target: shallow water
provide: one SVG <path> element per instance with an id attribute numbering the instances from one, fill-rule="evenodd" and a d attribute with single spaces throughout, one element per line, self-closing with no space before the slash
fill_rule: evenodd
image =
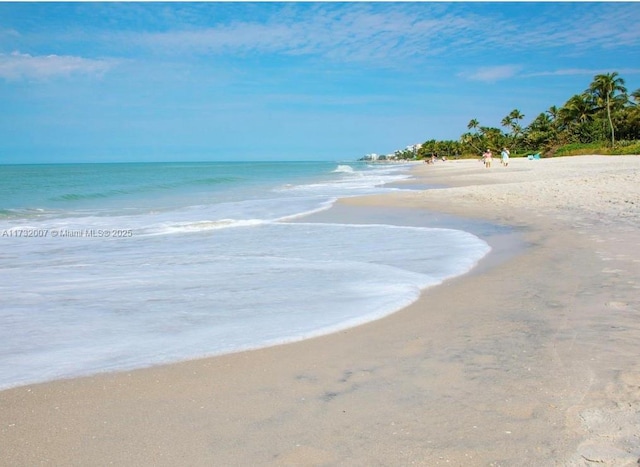
<path id="1" fill-rule="evenodd" d="M 384 184 L 408 178 L 408 167 L 339 163 L 101 164 L 58 166 L 2 166 L 0 230 L 2 249 L 0 255 L 0 388 L 107 371 L 130 369 L 298 340 L 348 327 L 387 315 L 415 300 L 423 288 L 470 270 L 490 249 L 486 242 L 462 230 L 384 223 L 361 225 L 348 222 L 311 222 L 301 216 L 326 209 L 338 198 L 397 189 Z"/>

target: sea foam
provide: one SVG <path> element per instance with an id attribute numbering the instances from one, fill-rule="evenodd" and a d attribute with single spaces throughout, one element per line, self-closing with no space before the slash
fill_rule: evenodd
<path id="1" fill-rule="evenodd" d="M 12 215 L 0 220 L 0 231 L 32 229 L 48 230 L 49 236 L 34 238 L 2 236 L 0 291 L 0 388 L 109 371 L 118 371 L 294 341 L 342 329 L 388 315 L 417 299 L 421 290 L 467 271 L 490 250 L 487 244 L 470 233 L 457 230 L 399 226 L 316 223 L 304 222 L 301 214 L 329 208 L 336 198 L 391 190 L 384 183 L 409 177 L 405 168 L 350 165 L 352 171 L 327 164 L 189 165 L 168 170 L 166 165 L 151 164 L 129 173 L 127 194 L 108 200 L 81 196 L 62 207 L 53 194 L 61 190 L 45 187 L 54 180 L 84 186 L 87 193 L 105 192 L 124 183 L 117 174 L 127 173 L 125 167 L 46 168 L 42 175 L 42 193 L 29 193 L 29 206 L 11 206 Z M 50 233 L 64 229 L 89 233 L 98 229 L 131 230 L 129 237 L 54 236 Z M 143 183 L 164 177 L 174 188 L 161 192 L 135 191 L 136 177 Z M 208 177 L 235 180 L 227 184 L 202 184 Z M 95 178 L 112 170 L 115 181 L 104 180 L 99 187 Z M 38 216 L 15 214 L 27 209 Z M 191 177 L 195 184 L 182 183 Z"/>

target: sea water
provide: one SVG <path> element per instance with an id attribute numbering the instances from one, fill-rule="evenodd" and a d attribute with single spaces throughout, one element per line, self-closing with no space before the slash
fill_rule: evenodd
<path id="1" fill-rule="evenodd" d="M 469 271 L 490 249 L 485 242 L 466 231 L 392 225 L 361 225 L 305 222 L 304 215 L 329 208 L 338 198 L 397 190 L 388 183 L 408 178 L 408 165 L 317 162 L 241 162 L 233 163 L 74 164 L 0 166 L 0 388 L 111 371 L 119 371 L 295 341 L 335 331 L 383 317 L 413 302 L 424 288 Z"/>

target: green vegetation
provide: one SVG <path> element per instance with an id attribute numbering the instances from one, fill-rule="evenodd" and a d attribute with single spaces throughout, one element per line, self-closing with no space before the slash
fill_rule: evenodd
<path id="1" fill-rule="evenodd" d="M 565 145 L 557 149 L 553 156 L 561 156 L 584 155 L 592 154 L 613 155 L 635 155 L 640 154 L 640 141 L 618 141 L 614 148 L 607 146 L 603 146 L 603 144 L 598 142 L 594 143 L 573 143 Z"/>
<path id="2" fill-rule="evenodd" d="M 590 154 L 640 154 L 640 88 L 628 95 L 624 80 L 616 72 L 596 76 L 586 90 L 569 98 L 562 107 L 553 106 L 541 113 L 527 126 L 523 128 L 520 123 L 524 116 L 517 108 L 512 111 L 501 121 L 502 128 L 484 126 L 475 118 L 470 120 L 467 128 L 458 141 L 445 141 L 431 140 L 424 142 L 417 151 L 397 151 L 394 156 L 405 159 L 424 159 L 434 155 L 452 157 L 478 157 L 487 147 L 498 153 L 502 147 L 508 147 L 514 157 L 537 153 L 545 157 Z"/>

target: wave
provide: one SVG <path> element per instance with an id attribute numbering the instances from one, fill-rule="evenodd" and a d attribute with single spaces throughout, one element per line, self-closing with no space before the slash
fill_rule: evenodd
<path id="1" fill-rule="evenodd" d="M 17 209 L 0 209 L 0 219 L 26 218 L 34 218 L 39 217 L 49 212 L 40 208 L 19 208 Z"/>
<path id="2" fill-rule="evenodd" d="M 94 199 L 107 198 L 113 196 L 128 194 L 134 192 L 130 190 L 109 190 L 105 192 L 83 193 L 70 193 L 50 198 L 50 200 L 55 201 L 66 201 L 89 200 Z"/>
<path id="3" fill-rule="evenodd" d="M 256 219 L 239 220 L 235 219 L 221 219 L 219 220 L 212 220 L 189 222 L 184 222 L 172 224 L 150 229 L 151 230 L 145 234 L 151 236 L 181 233 L 200 232 L 235 227 L 244 227 L 260 225 L 266 223 L 267 221 Z"/>
<path id="4" fill-rule="evenodd" d="M 351 166 L 347 165 L 338 165 L 336 169 L 332 171 L 334 172 L 332 173 L 354 173 L 354 169 Z"/>
<path id="5" fill-rule="evenodd" d="M 172 190 L 183 187 L 191 186 L 206 185 L 206 186 L 233 183 L 241 179 L 235 177 L 210 177 L 185 181 L 181 181 L 172 183 L 163 183 L 140 186 L 134 186 L 130 188 L 114 189 L 98 192 L 76 193 L 68 193 L 50 198 L 48 200 L 57 202 L 64 201 L 73 201 L 92 200 L 137 194 L 156 191 Z"/>
<path id="6" fill-rule="evenodd" d="M 226 183 L 232 183 L 241 180 L 239 177 L 209 177 L 211 178 L 206 178 L 194 180 L 187 184 L 202 185 L 216 185 Z"/>

